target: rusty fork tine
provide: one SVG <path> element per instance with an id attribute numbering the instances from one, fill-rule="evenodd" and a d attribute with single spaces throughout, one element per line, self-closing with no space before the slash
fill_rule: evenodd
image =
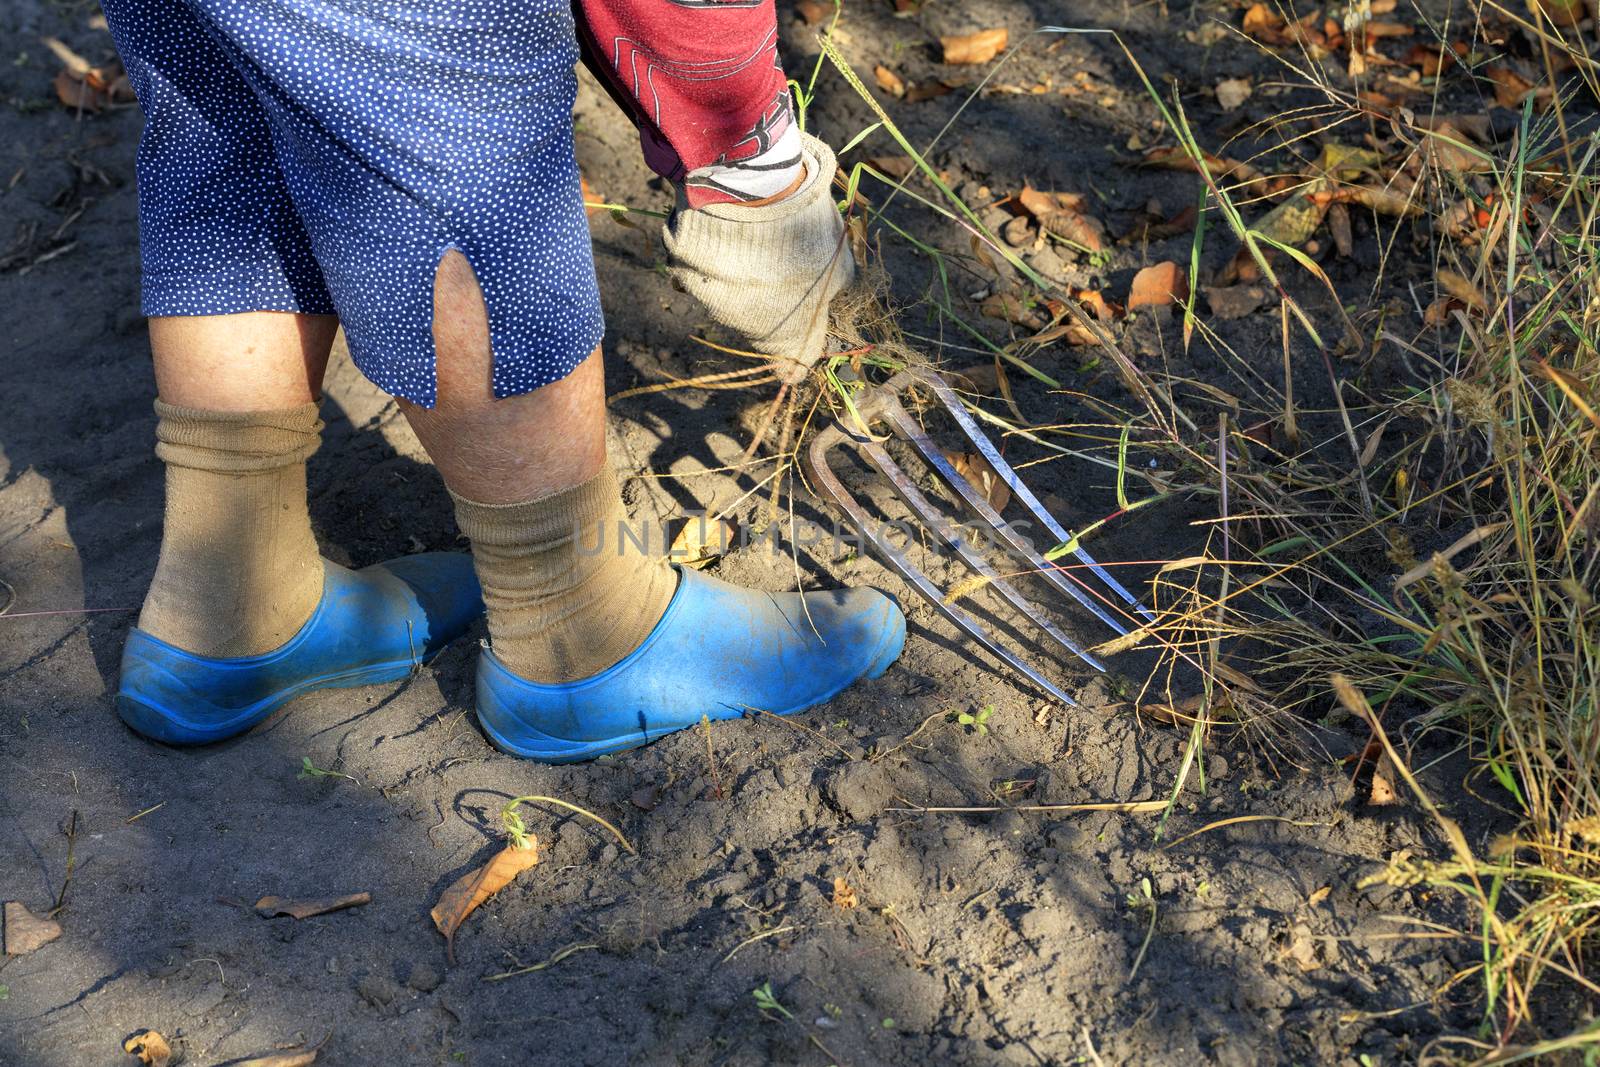
<path id="1" fill-rule="evenodd" d="M 972 484 L 955 470 L 942 451 L 898 401 L 884 401 L 883 413 L 900 434 L 912 443 L 923 458 L 962 499 L 976 512 L 1039 574 L 1087 609 L 1119 635 L 1127 634 L 1127 627 L 1114 618 L 1071 577 L 1041 556 L 994 509 Z"/>
<path id="2" fill-rule="evenodd" d="M 814 438 L 807 456 L 808 472 L 814 484 L 845 514 L 860 536 L 876 548 L 880 557 L 946 619 L 1011 668 L 1067 707 L 1076 707 L 1076 702 L 1058 687 L 1003 645 L 993 639 L 979 622 L 963 609 L 947 603 L 937 586 L 873 530 L 870 518 L 833 472 L 827 462 L 827 453 L 833 444 L 844 439 L 844 434 L 835 426 L 822 431 Z"/>
<path id="3" fill-rule="evenodd" d="M 1038 499 L 1010 466 L 968 413 L 954 390 L 937 375 L 930 372 L 917 376 L 916 380 L 927 384 L 936 394 L 972 444 L 976 447 L 1018 499 L 1022 500 L 1038 521 L 1061 543 L 1072 540 L 1072 535 L 1053 518 Z M 1128 605 L 1152 622 L 1156 617 L 1083 548 L 1079 547 L 1071 553 L 1099 578 Z M 1126 628 L 1111 621 L 1097 609 L 1092 609 L 1103 620 L 1111 624 L 1119 634 L 1126 634 Z M 1088 603 L 1083 597 L 1078 597 L 1081 603 Z"/>

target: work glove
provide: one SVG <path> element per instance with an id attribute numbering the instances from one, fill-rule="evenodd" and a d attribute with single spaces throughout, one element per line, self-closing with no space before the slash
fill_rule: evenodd
<path id="1" fill-rule="evenodd" d="M 689 209 L 680 188 L 678 203 L 663 232 L 671 277 L 686 291 L 699 300 L 716 323 L 740 335 L 751 349 L 771 356 L 779 379 L 794 385 L 803 379 L 825 352 L 831 299 L 854 280 L 855 266 L 831 192 L 836 166 L 834 154 L 823 141 L 801 134 L 806 174 L 798 190 L 780 202 L 753 207 L 724 203 Z"/>

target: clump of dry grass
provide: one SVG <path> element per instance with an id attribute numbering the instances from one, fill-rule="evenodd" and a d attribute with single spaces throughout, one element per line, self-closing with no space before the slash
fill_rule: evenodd
<path id="1" fill-rule="evenodd" d="M 1175 562 L 1158 581 L 1159 622 L 1136 635 L 1162 649 L 1166 665 L 1197 667 L 1205 680 L 1175 796 L 1211 723 L 1247 708 L 1269 742 L 1287 704 L 1297 723 L 1350 712 L 1360 717 L 1442 833 L 1440 855 L 1399 859 L 1374 880 L 1448 888 L 1471 904 L 1480 958 L 1450 981 L 1480 989 L 1484 1023 L 1476 1035 L 1437 1041 L 1425 1059 L 1505 1063 L 1600 1046 L 1600 1025 L 1571 1030 L 1575 1002 L 1600 995 L 1600 978 L 1588 965 L 1600 912 L 1600 323 L 1600 137 L 1592 126 L 1600 79 L 1581 32 L 1491 4 L 1453 32 L 1473 45 L 1444 77 L 1496 76 L 1496 43 L 1522 33 L 1545 76 L 1529 82 L 1515 130 L 1463 132 L 1438 104 L 1381 110 L 1307 52 L 1285 62 L 1326 100 L 1281 126 L 1284 150 L 1308 157 L 1307 145 L 1363 145 L 1358 166 L 1317 166 L 1265 195 L 1335 204 L 1346 243 L 1350 213 L 1364 208 L 1382 247 L 1383 274 L 1366 293 L 1339 295 L 1314 259 L 1266 230 L 1262 192 L 1210 170 L 1217 157 L 1198 141 L 1175 94 L 1169 105 L 1127 55 L 1202 181 L 1205 205 L 1282 300 L 1283 366 L 1249 366 L 1198 313 L 1192 273 L 1182 343 L 1197 339 L 1240 379 L 1232 394 L 1131 360 L 1067 298 L 1065 309 L 1099 340 L 1131 397 L 1132 411 L 1100 431 L 1164 451 L 1173 461 L 1162 474 L 1143 473 L 1158 494 L 1204 493 L 1218 500 L 1218 519 L 1199 558 Z M 1475 768 L 1464 787 L 1509 814 L 1513 830 L 1476 851 L 1405 767 L 1406 751 L 1428 735 L 1467 748 Z M 875 103 L 881 124 L 943 199 L 921 200 L 1010 265 L 1040 298 L 1053 290 L 988 233 Z M 935 294 L 929 300 L 945 320 L 1020 370 L 1041 345 L 992 346 Z M 1293 382 L 1291 352 L 1317 352 L 1327 382 Z M 870 217 L 933 258 L 948 299 L 945 259 L 873 209 Z M 1363 392 L 1360 372 L 1379 365 L 1397 385 Z M 1250 679 L 1271 677 L 1281 699 L 1276 717 Z M 900 194 L 906 188 L 857 165 L 846 198 L 866 173 Z M 824 50 L 869 103 L 873 101 L 826 41 Z M 1416 294 L 1408 304 L 1376 300 L 1399 290 Z M 1202 224 L 1190 264 L 1202 263 Z M 1404 249 L 1421 242 L 1430 252 L 1421 260 Z"/>
<path id="2" fill-rule="evenodd" d="M 1235 421 L 1276 420 L 1277 437 L 1266 444 L 1221 423 L 1222 444 L 1168 431 L 1194 486 L 1230 502 L 1232 590 L 1193 597 L 1170 617 L 1184 623 L 1251 609 L 1267 627 L 1257 668 L 1287 679 L 1303 707 L 1343 706 L 1368 718 L 1374 736 L 1447 734 L 1470 750 L 1476 769 L 1464 786 L 1514 816 L 1515 828 L 1478 854 L 1412 782 L 1447 844 L 1439 859 L 1402 858 L 1373 880 L 1449 888 L 1473 905 L 1481 958 L 1451 981 L 1480 983 L 1485 1023 L 1477 1036 L 1441 1039 L 1430 1053 L 1445 1061 L 1509 1062 L 1600 1045 L 1600 1027 L 1560 1030 L 1574 1002 L 1600 995 L 1600 979 L 1588 965 L 1600 912 L 1600 399 L 1600 180 L 1595 167 L 1600 138 L 1574 139 L 1566 94 L 1596 87 L 1585 49 L 1547 28 L 1530 28 L 1548 52 L 1567 49 L 1570 76 L 1558 91 L 1530 93 L 1514 134 L 1445 166 L 1435 157 L 1413 167 L 1407 196 L 1424 209 L 1434 275 L 1421 281 L 1438 295 L 1414 330 L 1401 326 L 1410 316 L 1374 311 L 1354 316 L 1365 332 L 1349 360 L 1387 360 L 1402 369 L 1403 387 L 1345 402 L 1345 385 L 1333 384 L 1339 417 L 1323 412 L 1327 436 L 1296 441 L 1295 430 L 1319 424 L 1316 413 L 1296 412 L 1287 379 L 1278 395 L 1285 408 L 1237 415 Z M 1183 384 L 1152 372 L 1157 394 L 1176 396 Z M 1412 147 L 1429 145 L 1421 120 L 1409 130 Z M 1539 994 L 1565 990 L 1542 1015 Z M 1172 427 L 1170 416 L 1151 410 L 1150 425 Z"/>

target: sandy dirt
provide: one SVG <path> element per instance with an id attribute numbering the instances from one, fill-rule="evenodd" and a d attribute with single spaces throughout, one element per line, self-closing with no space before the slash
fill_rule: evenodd
<path id="1" fill-rule="evenodd" d="M 192 752 L 153 745 L 128 732 L 110 707 L 121 646 L 157 557 L 163 474 L 151 451 L 154 389 L 137 297 L 135 110 L 79 118 L 50 99 L 55 62 L 38 38 L 54 33 L 97 62 L 111 50 L 87 3 L 7 4 L 8 63 L 0 64 L 0 242 L 9 242 L 0 305 L 0 576 L 14 589 L 13 618 L 0 617 L 0 897 L 46 913 L 62 898 L 60 940 L 0 965 L 0 1062 L 39 1067 L 121 1064 L 124 1037 L 154 1027 L 199 1065 L 319 1040 L 324 1064 L 732 1064 L 1399 1063 L 1438 1033 L 1474 1025 L 1471 995 L 1433 996 L 1475 946 L 1403 935 L 1460 918 L 1449 901 L 1404 889 L 1355 888 L 1398 850 L 1434 847 L 1417 810 L 1360 807 L 1339 757 L 1360 748 L 1352 729 L 1305 720 L 1275 744 L 1247 731 L 1216 734 L 1157 841 L 1155 814 L 910 814 L 908 806 L 1160 801 L 1172 792 L 1187 735 L 1130 710 L 1143 660 L 1116 661 L 1110 678 L 1060 665 L 1080 705 L 1055 707 L 978 653 L 879 563 L 846 550 L 733 553 L 716 573 L 771 590 L 866 582 L 901 598 L 912 622 L 904 659 L 886 674 L 791 722 L 750 719 L 695 731 L 592 765 L 550 769 L 498 754 L 472 718 L 475 639 L 459 642 L 404 684 L 312 695 L 240 739 Z M 1088 86 L 1078 94 L 989 94 L 973 102 L 935 156 L 971 201 L 1033 184 L 1091 195 L 1117 225 L 1156 197 L 1170 213 L 1193 199 L 1193 176 L 1129 169 L 1130 139 L 1156 144 L 1155 112 L 1108 37 L 1034 38 L 1001 82 Z M 326 445 L 311 463 L 312 519 L 328 557 L 355 566 L 418 550 L 461 549 L 443 487 L 395 408 L 338 356 L 328 389 Z M 1118 28 L 1158 80 L 1171 74 L 1191 88 L 1269 69 L 1249 46 L 1182 37 L 1232 10 L 1203 3 L 1171 7 L 977 0 L 896 19 L 889 4 L 847 4 L 843 50 L 861 72 L 891 62 L 908 81 L 972 75 L 937 63 L 937 36 L 1005 24 L 1017 42 L 1040 24 Z M 635 514 L 671 519 L 695 508 L 727 508 L 772 472 L 770 463 L 732 472 L 774 387 L 665 392 L 613 404 L 614 449 Z M 741 365 L 689 340 L 706 329 L 699 309 L 662 274 L 655 222 L 628 228 L 602 216 L 593 230 L 610 323 L 605 347 L 611 391 Z M 553 810 L 529 813 L 547 857 L 466 922 L 451 966 L 427 912 L 441 890 L 498 848 L 497 811 L 516 794 L 554 794 L 612 819 L 639 849 L 630 856 L 587 822 Z M 632 129 L 588 82 L 576 118 L 585 174 L 611 200 L 660 209 L 671 197 L 640 163 Z M 1214 501 L 1168 504 L 1094 542 L 1102 560 L 1165 560 L 1193 551 Z M 1106 468 L 1066 458 L 1028 470 L 1069 524 L 1114 510 L 1114 480 Z M 1028 253 L 1041 272 L 1122 293 L 1138 265 L 1187 255 L 1188 238 L 1118 248 L 1098 267 L 1049 250 Z M 1461 790 L 1461 758 L 1423 750 L 1424 779 L 1477 841 L 1498 825 Z M 919 301 L 934 277 L 928 261 L 884 239 L 908 332 L 938 330 Z M 837 145 L 873 120 L 866 106 L 826 72 L 809 122 Z M 263 895 L 319 896 L 369 890 L 370 905 L 302 921 L 260 918 L 247 906 Z M 1053 348 L 1037 364 L 1074 388 L 1127 405 L 1114 378 L 1080 349 Z M 1277 366 L 1277 309 L 1221 326 L 1242 357 Z M 1228 115 L 1202 95 L 1193 114 L 1215 136 L 1306 100 L 1287 91 Z M 1013 375 L 1016 404 L 1038 422 L 1082 417 L 1075 400 Z M 916 142 L 925 145 L 966 97 L 892 106 Z M 892 212 L 918 238 L 960 251 L 966 238 L 906 198 Z M 810 74 L 814 33 L 783 3 L 779 17 L 792 75 Z M 1179 357 L 1172 323 L 1142 343 L 1199 379 L 1221 374 L 1214 356 Z M 955 367 L 979 361 L 949 334 L 926 350 Z M 802 486 L 792 496 L 797 517 L 830 520 Z M 732 507 L 741 524 L 760 521 L 765 490 Z M 1220 819 L 1271 815 L 1167 846 Z M 752 991 L 765 985 L 793 1018 L 761 1010 Z M 1075 632 L 1090 642 L 1108 636 L 1068 610 Z M 857 891 L 857 908 L 834 904 L 835 879 Z M 893 152 L 880 135 L 846 161 Z M 993 707 L 982 731 L 952 719 Z M 1344 282 L 1371 268 L 1358 259 L 1338 264 Z M 1123 570 L 1148 595 L 1149 567 Z M 303 758 L 337 776 L 301 778 Z M 966 308 L 1000 342 L 1007 328 Z M 956 279 L 963 299 L 983 286 L 976 276 Z"/>

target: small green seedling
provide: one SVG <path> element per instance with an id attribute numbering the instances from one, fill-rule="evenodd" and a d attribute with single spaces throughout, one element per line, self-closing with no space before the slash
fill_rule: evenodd
<path id="1" fill-rule="evenodd" d="M 976 732 L 981 736 L 985 735 L 989 732 L 987 722 L 994 712 L 993 704 L 985 706 L 975 714 L 968 712 L 960 712 L 957 716 L 956 722 L 961 725 L 974 727 Z"/>
<path id="2" fill-rule="evenodd" d="M 343 778 L 359 784 L 358 780 L 352 776 L 341 772 L 319 768 L 313 764 L 310 756 L 303 756 L 301 768 L 296 777 L 301 780 L 310 779 L 319 779 L 332 777 Z"/>
<path id="3" fill-rule="evenodd" d="M 10 991 L 8 985 L 0 985 L 0 1001 L 8 1000 Z"/>
<path id="4" fill-rule="evenodd" d="M 892 1017 L 886 1017 L 881 1022 L 881 1027 L 887 1030 L 895 1028 L 895 1019 Z"/>
<path id="5" fill-rule="evenodd" d="M 780 1003 L 773 992 L 769 981 L 751 991 L 760 1010 L 764 1012 L 774 1012 L 780 1014 L 787 1019 L 794 1020 L 793 1014 Z"/>

